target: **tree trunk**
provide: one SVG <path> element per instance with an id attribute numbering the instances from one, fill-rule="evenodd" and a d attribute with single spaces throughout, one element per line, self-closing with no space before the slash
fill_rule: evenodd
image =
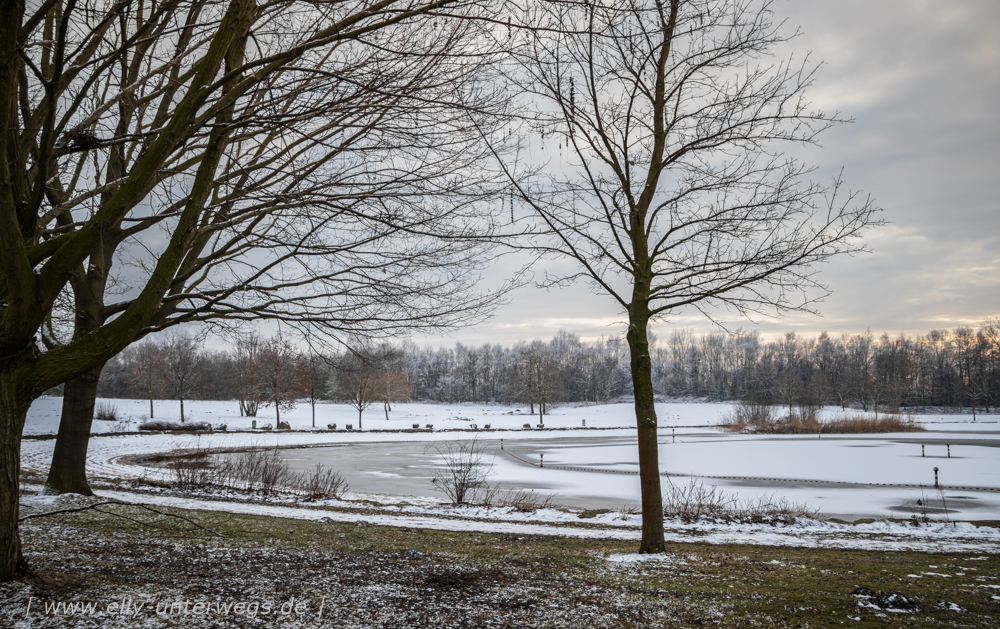
<path id="1" fill-rule="evenodd" d="M 20 442 L 27 410 L 32 400 L 17 377 L 14 369 L 8 364 L 0 368 L 0 439 L 4 445 L 0 450 L 0 583 L 21 577 L 25 572 L 26 566 L 22 553 L 19 535 L 19 496 Z"/>
<path id="2" fill-rule="evenodd" d="M 650 356 L 647 329 L 649 317 L 646 305 L 634 305 L 630 309 L 630 324 L 626 339 L 629 347 L 638 437 L 638 449 L 642 507 L 642 536 L 639 553 L 665 553 L 662 498 L 658 455 L 657 420 L 654 404 L 654 393 L 652 383 L 652 368 Z"/>
<path id="3" fill-rule="evenodd" d="M 359 431 L 362 430 L 362 415 L 363 411 L 359 406 L 359 410 L 358 429 Z"/>
<path id="4" fill-rule="evenodd" d="M 48 494 L 75 493 L 85 495 L 93 495 L 86 476 L 86 459 L 95 406 L 97 389 L 103 365 L 66 383 L 64 391 L 61 418 L 49 473 L 44 492 Z"/>
<path id="5" fill-rule="evenodd" d="M 181 423 L 185 423 L 184 404 L 184 400 L 183 396 L 181 396 L 179 402 L 180 400 L 180 417 Z"/>
<path id="6" fill-rule="evenodd" d="M 279 404 L 277 399 L 274 400 L 274 401 L 276 412 L 276 430 L 277 428 L 277 424 L 280 424 L 280 411 Z"/>
<path id="7" fill-rule="evenodd" d="M 149 400 L 150 406 L 150 420 L 154 419 L 154 400 L 152 391 L 150 391 L 150 396 Z"/>
<path id="8" fill-rule="evenodd" d="M 387 400 L 384 404 L 384 409 L 385 415 L 387 422 L 389 419 L 389 404 Z"/>

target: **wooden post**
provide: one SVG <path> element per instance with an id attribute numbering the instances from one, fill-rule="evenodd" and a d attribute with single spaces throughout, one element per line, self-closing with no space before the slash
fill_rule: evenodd
<path id="1" fill-rule="evenodd" d="M 938 475 L 939 468 L 934 466 L 933 470 L 935 475 L 935 488 L 939 488 L 939 484 Z"/>

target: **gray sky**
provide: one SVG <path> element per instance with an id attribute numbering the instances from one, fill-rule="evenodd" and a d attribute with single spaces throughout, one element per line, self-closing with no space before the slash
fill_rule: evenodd
<path id="1" fill-rule="evenodd" d="M 864 331 L 921 334 L 933 329 L 977 324 L 987 317 L 1000 315 L 1000 3 L 995 0 L 837 0 L 775 0 L 776 14 L 802 33 L 792 44 L 797 56 L 809 51 L 825 63 L 810 94 L 813 104 L 829 112 L 838 110 L 857 122 L 833 128 L 821 137 L 822 147 L 804 152 L 805 159 L 819 168 L 819 178 L 830 178 L 842 167 L 847 185 L 873 195 L 890 225 L 871 232 L 866 241 L 875 252 L 836 260 L 822 267 L 820 279 L 834 291 L 819 307 L 823 316 L 799 314 L 755 323 L 767 338 L 792 330 L 805 335 Z M 420 337 L 418 343 L 510 343 L 520 339 L 549 338 L 562 327 L 586 338 L 620 334 L 624 316 L 607 296 L 592 294 L 584 284 L 561 290 L 519 289 L 489 323 L 441 337 Z M 693 310 L 653 329 L 664 336 L 673 325 L 707 333 L 713 327 Z M 732 315 L 726 319 L 727 326 L 750 328 L 756 325 Z"/>

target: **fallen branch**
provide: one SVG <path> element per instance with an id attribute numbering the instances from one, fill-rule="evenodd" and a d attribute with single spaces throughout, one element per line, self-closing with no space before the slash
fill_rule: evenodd
<path id="1" fill-rule="evenodd" d="M 88 506 L 64 509 L 34 514 L 30 514 L 19 518 L 19 522 L 29 519 L 43 517 L 66 513 L 79 512 L 95 508 L 99 506 L 111 504 L 116 504 L 116 501 L 103 501 Z"/>
<path id="2" fill-rule="evenodd" d="M 203 530 L 219 537 L 224 537 L 222 534 L 205 527 L 186 517 L 157 510 L 147 505 L 139 503 L 129 503 L 118 501 L 102 501 L 87 506 L 63 509 L 34 514 L 30 514 L 19 518 L 19 522 L 29 519 L 68 513 L 75 513 L 93 509 L 101 513 L 143 524 L 147 523 L 110 511 L 97 509 L 97 507 L 108 505 L 125 505 L 140 508 L 164 516 L 177 518 L 187 522 L 199 529 Z"/>
<path id="3" fill-rule="evenodd" d="M 219 537 L 224 537 L 222 534 L 207 528 L 186 517 L 180 515 L 163 512 L 143 504 L 133 503 L 120 503 L 123 504 L 130 504 L 164 516 L 174 517 L 188 522 L 194 526 L 200 529 L 213 534 Z"/>

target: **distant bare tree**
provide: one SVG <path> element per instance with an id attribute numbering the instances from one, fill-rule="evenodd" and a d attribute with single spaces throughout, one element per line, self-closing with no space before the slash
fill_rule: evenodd
<path id="1" fill-rule="evenodd" d="M 261 401 L 264 406 L 274 405 L 276 415 L 276 422 L 280 422 L 280 410 L 293 410 L 298 399 L 306 394 L 311 388 L 310 374 L 306 362 L 296 350 L 284 339 L 279 334 L 262 345 L 250 370 L 254 398 Z"/>
<path id="2" fill-rule="evenodd" d="M 518 189 L 519 208 L 510 231 L 520 244 L 541 254 L 570 260 L 575 267 L 566 275 L 550 278 L 552 284 L 584 278 L 598 293 L 612 297 L 629 319 L 627 332 L 638 435 L 643 524 L 640 552 L 663 553 L 663 513 L 648 324 L 688 308 L 714 319 L 719 306 L 745 314 L 808 310 L 815 295 L 826 292 L 815 276 L 814 265 L 833 256 L 860 250 L 857 238 L 878 220 L 872 202 L 845 191 L 839 179 L 827 188 L 808 181 L 810 170 L 780 147 L 814 143 L 819 133 L 842 118 L 810 109 L 805 97 L 816 68 L 806 63 L 771 61 L 775 48 L 789 39 L 773 21 L 767 0 L 638 0 L 631 2 L 587 0 L 571 3 L 543 0 L 529 7 L 511 47 L 516 62 L 507 75 L 532 137 L 527 144 L 544 156 L 526 164 L 499 160 Z"/>
<path id="3" fill-rule="evenodd" d="M 122 353 L 122 357 L 128 366 L 129 380 L 129 387 L 133 394 L 149 399 L 149 418 L 154 420 L 154 399 L 160 395 L 163 388 L 162 375 L 164 371 L 162 346 L 151 340 L 146 340 L 129 347 Z"/>
<path id="4" fill-rule="evenodd" d="M 378 387 L 383 404 L 386 420 L 389 420 L 389 414 L 392 402 L 400 402 L 409 400 L 411 395 L 411 389 L 405 374 L 397 370 L 385 369 L 378 374 Z"/>
<path id="5" fill-rule="evenodd" d="M 382 402 L 388 407 L 388 396 L 393 394 L 385 389 L 391 382 L 386 376 L 387 366 L 396 360 L 398 353 L 393 347 L 385 343 L 375 345 L 362 339 L 355 339 L 348 343 L 348 350 L 336 360 L 334 365 L 336 373 L 336 388 L 339 399 L 345 401 L 358 411 L 358 430 L 362 429 L 362 412 L 377 402 Z"/>
<path id="6" fill-rule="evenodd" d="M 203 367 L 200 354 L 201 344 L 197 338 L 188 334 L 175 332 L 170 334 L 160 346 L 161 356 L 159 364 L 166 393 L 169 397 L 179 400 L 181 423 L 185 421 L 184 401 L 189 398 L 197 391 L 201 381 Z"/>
<path id="7" fill-rule="evenodd" d="M 309 374 L 309 387 L 308 394 L 311 410 L 311 422 L 312 428 L 316 428 L 316 406 L 317 400 L 326 395 L 331 381 L 331 367 L 328 360 L 321 356 L 312 352 L 306 360 L 306 364 Z"/>

